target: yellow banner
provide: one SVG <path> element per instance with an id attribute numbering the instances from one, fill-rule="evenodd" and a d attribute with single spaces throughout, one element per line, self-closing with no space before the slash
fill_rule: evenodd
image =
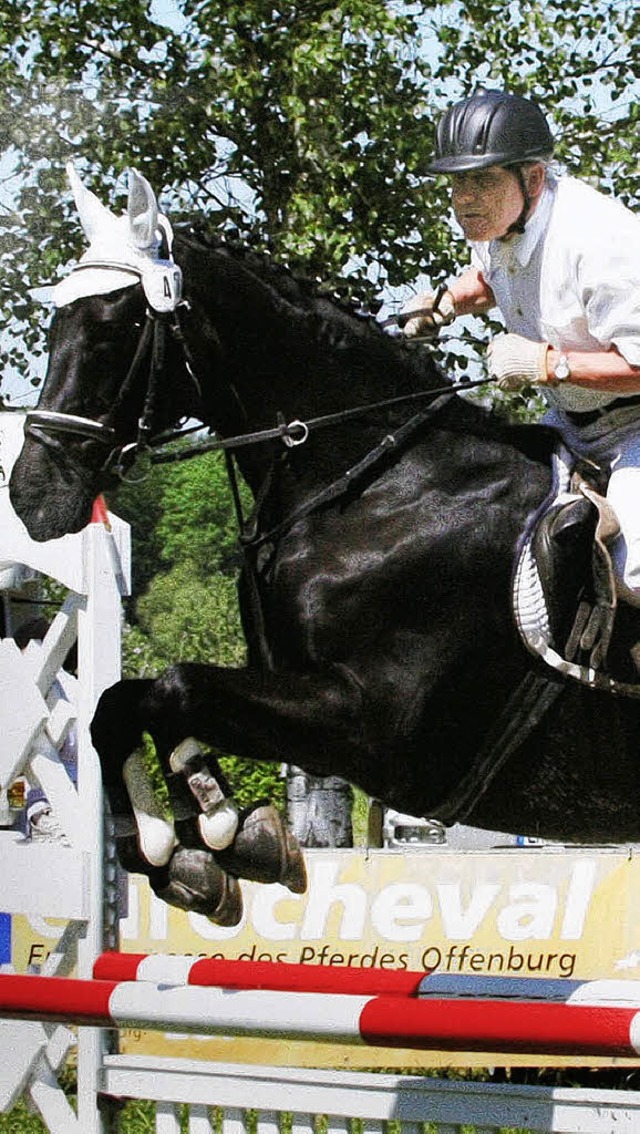
<path id="1" fill-rule="evenodd" d="M 306 851 L 310 887 L 305 895 L 293 895 L 282 887 L 242 883 L 246 909 L 240 926 L 227 930 L 201 916 L 183 913 L 157 900 L 139 875 L 129 878 L 128 911 L 120 924 L 123 952 L 188 954 L 221 958 L 291 962 L 311 965 L 454 973 L 584 979 L 640 976 L 640 861 L 627 851 L 602 849 L 566 850 L 548 847 L 460 853 L 446 850 Z M 343 1067 L 402 1067 L 499 1063 L 550 1064 L 551 1059 L 511 1058 L 493 1052 L 472 1056 L 351 1047 L 320 1043 L 252 1039 L 183 1037 L 130 1031 L 121 1036 L 124 1051 L 251 1062 Z M 18 971 L 42 962 L 58 935 L 57 929 L 48 939 L 27 923 L 14 935 L 13 962 Z"/>

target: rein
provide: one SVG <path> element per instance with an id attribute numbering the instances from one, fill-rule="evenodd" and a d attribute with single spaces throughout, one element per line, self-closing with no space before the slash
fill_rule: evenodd
<path id="1" fill-rule="evenodd" d="M 459 382 L 384 399 L 309 419 L 279 420 L 276 426 L 225 438 L 217 438 L 177 451 L 154 453 L 152 463 L 172 463 L 213 451 L 224 451 L 240 532 L 240 541 L 246 550 L 258 549 L 316 510 L 344 494 L 383 459 L 399 447 L 458 392 L 485 385 L 492 379 L 464 380 Z M 280 439 L 288 449 L 305 444 L 312 432 L 363 417 L 378 411 L 418 402 L 429 398 L 430 404 L 384 438 L 359 461 L 324 489 L 310 498 L 267 532 L 258 533 L 257 518 L 273 474 L 273 467 L 267 477 L 251 521 L 245 522 L 232 454 L 239 448 Z M 147 308 L 145 325 L 137 345 L 134 357 L 107 420 L 103 422 L 77 415 L 51 410 L 33 410 L 27 414 L 25 432 L 46 445 L 65 452 L 56 434 L 70 435 L 109 446 L 109 451 L 100 471 L 113 473 L 122 480 L 138 455 L 179 440 L 200 426 L 152 434 L 159 382 L 164 372 L 167 329 L 171 330 L 181 347 L 187 372 L 200 391 L 200 385 L 177 313 L 185 301 L 178 299 L 169 309 L 159 310 L 150 302 Z M 116 445 L 117 433 L 111 422 L 134 387 L 146 358 L 149 359 L 149 373 L 142 411 L 138 421 L 135 441 Z M 401 317 L 393 317 L 399 325 Z"/>
<path id="2" fill-rule="evenodd" d="M 320 492 L 315 494 L 266 532 L 259 533 L 254 520 L 253 531 L 249 531 L 248 525 L 242 524 L 240 541 L 245 548 L 257 549 L 271 542 L 298 522 L 344 494 L 355 486 L 365 474 L 375 468 L 383 459 L 401 446 L 426 422 L 448 404 L 452 389 L 440 391 L 440 396 L 422 411 L 414 415 L 393 433 L 387 434 L 378 445 L 371 450 L 358 462 Z"/>
<path id="3" fill-rule="evenodd" d="M 429 398 L 433 399 L 446 395 L 486 385 L 495 380 L 488 378 L 476 380 L 466 379 L 456 383 L 451 383 L 429 390 L 425 390 L 365 404 L 303 421 L 297 418 L 288 423 L 280 422 L 277 426 L 226 438 L 217 438 L 172 452 L 153 454 L 152 463 L 168 463 L 182 461 L 211 451 L 228 450 L 279 439 L 288 447 L 294 447 L 305 443 L 311 433 L 318 429 L 343 423 L 357 417 L 363 417 L 377 411 Z M 155 445 L 168 444 L 195 430 L 190 429 L 156 437 L 151 444 Z"/>
<path id="4" fill-rule="evenodd" d="M 397 449 L 459 392 L 488 384 L 492 379 L 466 380 L 379 401 L 301 421 L 281 422 L 275 427 L 226 438 L 218 438 L 175 452 L 153 454 L 151 463 L 168 463 L 182 461 L 212 451 L 224 451 L 228 478 L 230 483 L 239 530 L 239 541 L 245 552 L 256 551 L 288 531 L 293 525 L 350 490 L 385 457 Z M 266 532 L 259 533 L 258 522 L 261 501 L 266 497 L 272 481 L 274 465 L 270 469 L 250 520 L 244 518 L 236 470 L 232 459 L 233 451 L 241 447 L 281 439 L 289 449 L 304 444 L 313 431 L 342 423 L 381 410 L 425 399 L 433 399 L 425 409 L 415 414 L 392 433 L 386 434 L 381 441 L 360 460 L 319 493 L 315 494 Z M 178 433 L 165 438 L 165 443 L 178 439 L 184 434 Z M 157 443 L 163 443 L 159 437 Z"/>

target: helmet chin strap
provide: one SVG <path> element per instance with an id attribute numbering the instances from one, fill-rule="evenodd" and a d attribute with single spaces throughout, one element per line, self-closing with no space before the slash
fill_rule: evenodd
<path id="1" fill-rule="evenodd" d="M 523 200 L 523 205 L 519 215 L 515 221 L 509 226 L 503 236 L 498 239 L 503 240 L 514 234 L 523 234 L 531 207 L 531 201 L 523 171 L 522 166 L 518 164 L 513 166 L 505 167 L 511 169 L 518 181 Z"/>

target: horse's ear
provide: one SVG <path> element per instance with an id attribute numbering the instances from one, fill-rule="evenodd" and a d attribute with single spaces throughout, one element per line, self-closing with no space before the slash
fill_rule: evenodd
<path id="1" fill-rule="evenodd" d="M 141 250 L 148 249 L 154 245 L 157 239 L 158 217 L 158 207 L 155 195 L 148 181 L 136 171 L 132 170 L 130 174 L 128 205 L 128 214 L 130 223 L 132 238 L 134 245 Z"/>
<path id="2" fill-rule="evenodd" d="M 96 195 L 85 186 L 75 169 L 72 163 L 67 163 L 66 170 L 83 230 L 89 241 L 92 241 L 100 228 L 104 227 L 105 218 L 112 219 L 113 215 L 109 209 L 100 202 Z"/>

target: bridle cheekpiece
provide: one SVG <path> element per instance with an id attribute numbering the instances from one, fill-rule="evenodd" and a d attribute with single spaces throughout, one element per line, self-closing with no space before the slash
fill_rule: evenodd
<path id="1" fill-rule="evenodd" d="M 143 409 L 138 421 L 136 440 L 118 447 L 116 432 L 110 424 L 82 416 L 53 410 L 37 409 L 27 412 L 24 432 L 52 448 L 61 448 L 56 434 L 70 435 L 109 446 L 109 452 L 102 470 L 111 472 L 122 479 L 139 453 L 148 447 L 152 432 L 152 421 L 156 399 L 157 383 L 164 358 L 167 327 L 175 329 L 181 338 L 176 312 L 182 303 L 182 272 L 172 255 L 173 232 L 166 217 L 157 215 L 157 241 L 148 249 L 141 251 L 118 239 L 123 255 L 110 258 L 103 257 L 104 240 L 98 241 L 90 247 L 70 273 L 54 287 L 52 298 L 56 307 L 65 306 L 78 299 L 110 292 L 141 283 L 147 303 L 146 319 L 131 365 L 122 385 L 113 411 L 133 387 L 143 365 L 148 362 L 149 373 Z M 110 237 L 115 235 L 115 226 L 126 218 L 110 218 Z M 165 255 L 159 255 L 160 247 Z"/>

